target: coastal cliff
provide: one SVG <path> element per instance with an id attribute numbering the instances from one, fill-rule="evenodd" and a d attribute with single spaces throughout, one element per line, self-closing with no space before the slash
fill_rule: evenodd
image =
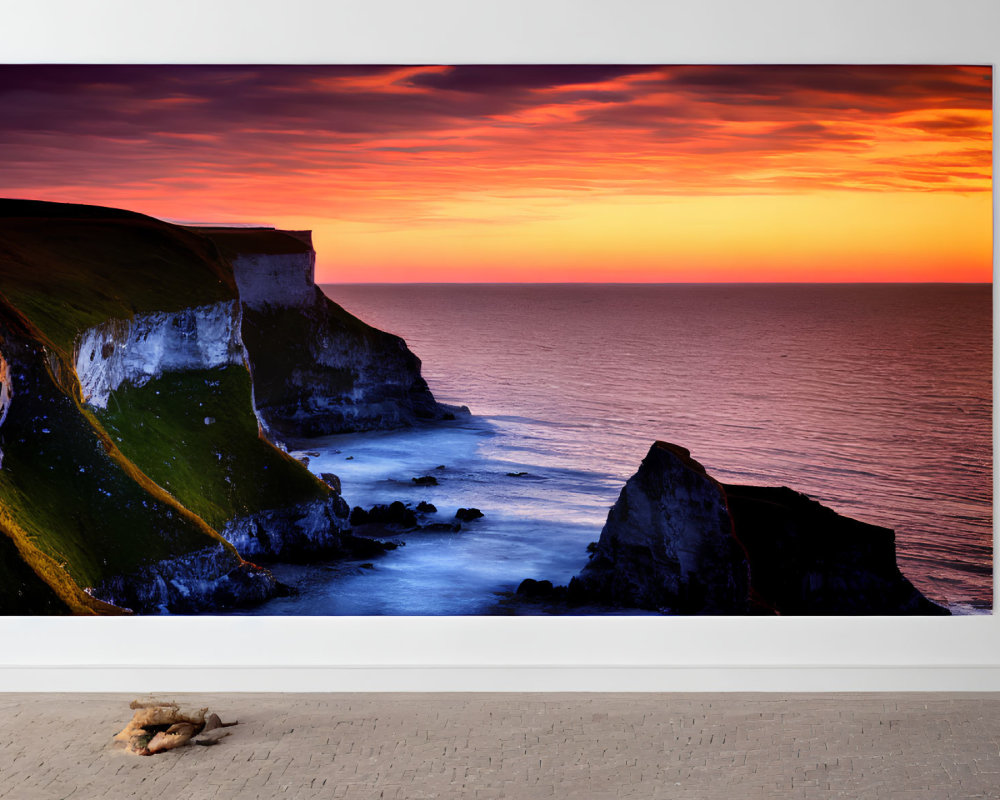
<path id="1" fill-rule="evenodd" d="M 656 441 L 612 508 L 590 560 L 565 592 L 574 603 L 593 602 L 621 608 L 639 608 L 679 614 L 948 614 L 945 610 L 928 600 L 902 575 L 896 563 L 894 531 L 847 518 L 790 489 L 727 485 L 715 481 L 684 447 Z M 537 583 L 531 582 L 521 594 L 537 593 Z"/>
<path id="2" fill-rule="evenodd" d="M 271 575 L 244 561 L 237 551 L 200 518 L 142 473 L 100 426 L 95 425 L 72 391 L 66 391 L 66 376 L 58 380 L 52 354 L 9 305 L 0 302 L 0 348 L 8 365 L 5 384 L 11 394 L 0 435 L 5 456 L 0 471 L 0 535 L 3 541 L 4 570 L 13 580 L 0 584 L 0 608 L 7 613 L 113 613 L 123 610 L 152 612 L 197 607 L 190 587 L 202 587 L 201 606 L 216 605 L 221 586 L 247 587 L 251 592 L 229 592 L 241 603 L 269 596 L 277 587 Z M 154 572 L 166 576 L 156 587 L 149 579 Z M 178 559 L 187 559 L 183 570 L 168 568 Z"/>
<path id="3" fill-rule="evenodd" d="M 255 406 L 268 434 L 278 440 L 288 437 L 307 437 L 351 431 L 379 430 L 411 425 L 417 421 L 450 418 L 454 410 L 436 403 L 420 372 L 421 363 L 400 337 L 371 327 L 350 314 L 323 294 L 314 283 L 315 255 L 308 232 L 265 231 L 253 229 L 209 229 L 204 233 L 215 242 L 231 262 L 243 309 L 242 336 L 253 372 Z"/>
<path id="4" fill-rule="evenodd" d="M 324 401 L 323 386 L 310 387 L 310 401 L 279 407 L 267 400 L 299 371 L 307 369 L 318 342 L 348 352 L 367 349 L 368 359 L 381 360 L 380 345 L 389 345 L 401 367 L 381 376 L 372 369 L 350 372 L 351 382 L 364 381 L 363 391 L 348 387 L 358 417 L 369 427 L 407 423 L 424 407 L 428 417 L 441 414 L 419 376 L 419 364 L 401 341 L 350 318 L 339 335 L 316 310 L 327 308 L 312 280 L 313 253 L 306 234 L 265 230 L 252 232 L 256 249 L 279 249 L 292 240 L 295 251 L 273 260 L 253 251 L 243 261 L 232 248 L 247 232 L 207 234 L 116 209 L 25 201 L 0 201 L 0 575 L 0 613 L 194 613 L 260 602 L 282 590 L 269 571 L 248 561 L 338 556 L 352 549 L 347 505 L 337 492 L 268 440 L 264 431 L 352 430 L 320 407 L 343 402 L 343 393 Z M 297 318 L 293 328 L 255 337 L 245 317 L 276 312 Z M 420 390 L 418 401 L 402 392 L 411 414 L 386 410 L 400 385 Z M 317 408 L 322 421 L 310 429 L 309 414 Z M 265 404 L 255 405 L 259 385 Z M 365 413 L 366 398 L 378 407 Z"/>

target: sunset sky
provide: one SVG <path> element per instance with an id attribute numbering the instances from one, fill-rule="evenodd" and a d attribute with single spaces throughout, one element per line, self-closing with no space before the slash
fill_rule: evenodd
<path id="1" fill-rule="evenodd" d="M 176 221 L 253 222 L 315 230 L 319 282 L 557 281 L 992 281 L 992 87 L 989 67 L 783 66 L 639 66 L 277 66 L 0 66 L 0 195 L 117 206 Z"/>

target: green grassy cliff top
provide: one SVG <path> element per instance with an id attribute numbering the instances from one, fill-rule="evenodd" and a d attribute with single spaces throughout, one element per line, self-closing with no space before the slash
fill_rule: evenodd
<path id="1" fill-rule="evenodd" d="M 236 298 L 237 292 L 231 269 L 211 240 L 186 229 L 131 212 L 99 207 L 18 200 L 0 200 L 0 292 L 65 356 L 70 356 L 76 336 L 83 330 L 113 318 L 130 318 L 138 312 L 170 311 Z"/>

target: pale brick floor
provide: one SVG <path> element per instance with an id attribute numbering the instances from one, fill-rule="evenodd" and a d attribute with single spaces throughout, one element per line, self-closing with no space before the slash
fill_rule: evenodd
<path id="1" fill-rule="evenodd" d="M 287 694 L 176 695 L 175 699 L 209 706 L 225 719 L 240 719 L 231 736 L 213 748 L 190 747 L 144 759 L 113 748 L 110 737 L 127 722 L 129 695 L 0 694 L 0 798 L 15 800 L 154 798 L 186 800 L 345 798 L 417 800 L 421 798 L 545 798 L 591 800 L 607 798 L 683 798 L 745 800 L 760 798 L 887 798 L 933 800 L 1000 797 L 1000 695 L 870 694 L 830 695 L 698 694 Z"/>

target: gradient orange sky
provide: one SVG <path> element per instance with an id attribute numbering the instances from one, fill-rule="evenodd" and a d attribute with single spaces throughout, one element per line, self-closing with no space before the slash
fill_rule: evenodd
<path id="1" fill-rule="evenodd" d="M 992 88 L 990 67 L 965 66 L 638 66 L 0 66 L 0 195 L 110 205 L 177 221 L 254 222 L 314 230 L 320 282 L 685 281 L 992 281 Z"/>

